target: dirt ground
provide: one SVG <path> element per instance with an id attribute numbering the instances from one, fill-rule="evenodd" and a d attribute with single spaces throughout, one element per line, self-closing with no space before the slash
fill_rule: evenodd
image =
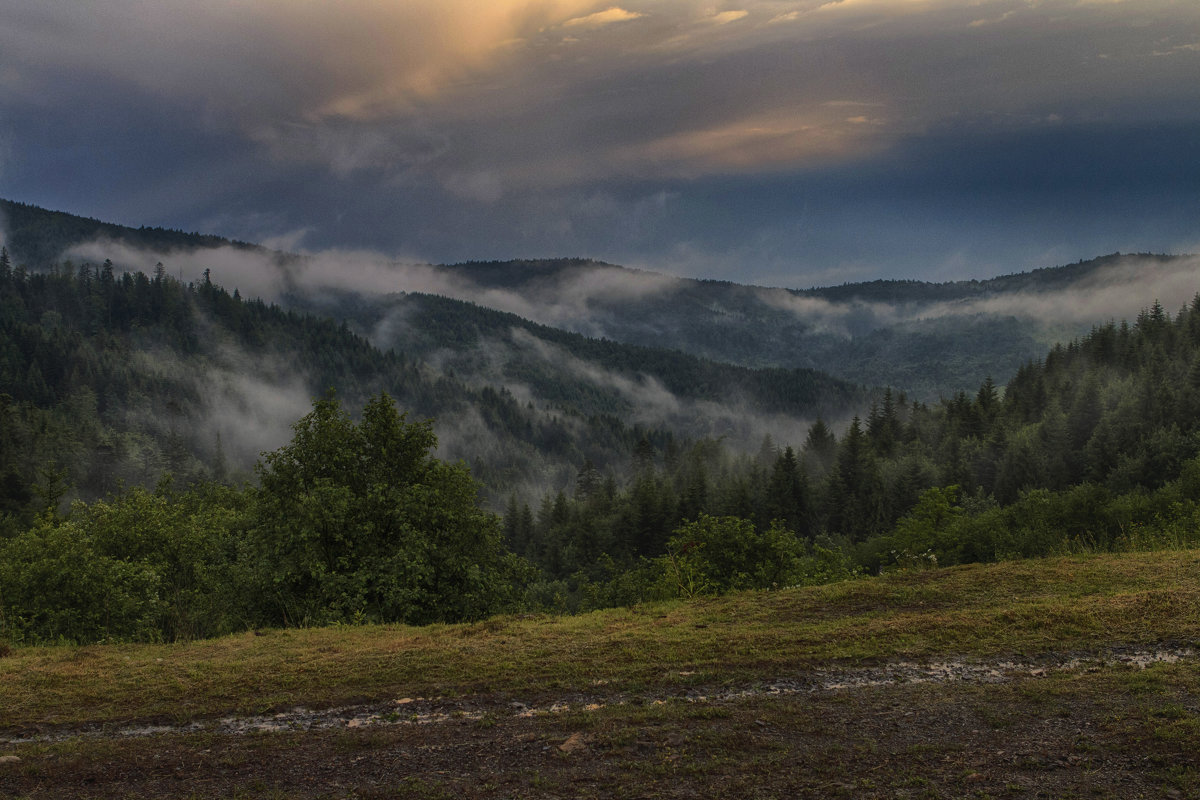
<path id="1" fill-rule="evenodd" d="M 810 679 L 707 691 L 697 688 L 672 694 L 604 692 L 603 686 L 585 696 L 519 698 L 491 695 L 441 701 L 395 698 L 331 712 L 282 712 L 274 724 L 211 723 L 197 730 L 136 727 L 65 731 L 9 731 L 0 747 L 0 796 L 19 798 L 397 798 L 748 798 L 907 797 L 1200 798 L 1200 665 L 1194 657 L 1149 666 L 1109 660 L 1069 669 L 1065 655 L 1045 668 L 1010 670 L 1001 676 L 914 680 L 887 664 L 895 679 L 821 682 Z"/>

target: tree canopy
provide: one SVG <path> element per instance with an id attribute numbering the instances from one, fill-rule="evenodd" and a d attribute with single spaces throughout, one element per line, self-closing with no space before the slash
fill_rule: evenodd
<path id="1" fill-rule="evenodd" d="M 265 456 L 260 463 L 254 541 L 264 571 L 259 580 L 271 613 L 279 623 L 309 623 L 361 619 L 415 623 L 476 618 L 503 608 L 512 590 L 510 577 L 519 564 L 502 546 L 499 518 L 478 508 L 477 487 L 464 465 L 443 463 L 431 454 L 437 442 L 429 421 L 409 422 L 385 393 L 369 400 L 356 424 L 332 393 L 314 404 L 313 410 L 295 424 L 293 442 Z"/>

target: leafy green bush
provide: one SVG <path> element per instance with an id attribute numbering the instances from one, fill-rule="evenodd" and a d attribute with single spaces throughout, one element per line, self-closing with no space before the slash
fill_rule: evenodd
<path id="1" fill-rule="evenodd" d="M 156 640 L 162 637 L 157 623 L 164 610 L 160 576 L 149 565 L 130 562 L 102 553 L 85 528 L 70 522 L 59 525 L 44 521 L 6 543 L 0 551 L 0 634 L 10 640 L 36 643 L 61 641 L 84 642 L 111 640 Z"/>
<path id="2" fill-rule="evenodd" d="M 42 518 L 34 528 L 10 540 L 0 551 L 0 612 L 7 637 L 33 641 L 174 640 L 216 635 L 245 627 L 236 563 L 242 499 L 240 492 L 223 487 L 202 486 L 185 493 L 172 493 L 165 485 L 154 494 L 138 488 L 90 505 L 76 504 L 68 521 Z"/>
<path id="3" fill-rule="evenodd" d="M 683 597 L 742 589 L 779 587 L 793 584 L 801 575 L 802 560 L 806 554 L 805 546 L 795 533 L 785 528 L 777 521 L 764 531 L 757 530 L 751 521 L 731 516 L 715 517 L 703 515 L 677 528 L 669 541 L 667 554 L 661 557 L 663 580 L 675 595 Z"/>

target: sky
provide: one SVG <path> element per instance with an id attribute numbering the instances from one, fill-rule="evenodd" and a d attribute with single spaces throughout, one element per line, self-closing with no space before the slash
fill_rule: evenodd
<path id="1" fill-rule="evenodd" d="M 1200 3 L 1195 0 L 731 0 L 391 0 L 97 0 L 0 0 L 0 196 L 110 221 L 214 233 L 289 249 L 374 251 L 405 261 L 437 263 L 514 258 L 584 257 L 675 274 L 799 288 L 879 278 L 951 279 L 985 277 L 1121 252 L 1200 252 Z"/>

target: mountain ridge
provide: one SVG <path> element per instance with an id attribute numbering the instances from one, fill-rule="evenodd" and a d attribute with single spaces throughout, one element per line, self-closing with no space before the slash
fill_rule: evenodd
<path id="1" fill-rule="evenodd" d="M 1042 357 L 1055 342 L 1069 339 L 1113 318 L 1130 318 L 1157 299 L 1192 296 L 1200 287 L 1192 272 L 1196 259 L 1189 256 L 1115 253 L 1071 264 L 964 281 L 879 280 L 805 289 L 754 286 L 718 280 L 686 278 L 583 258 L 493 260 L 434 266 L 393 262 L 381 256 L 346 253 L 291 254 L 212 236 L 159 229 L 134 229 L 0 200 L 0 211 L 19 224 L 9 236 L 18 255 L 35 233 L 45 239 L 34 252 L 65 254 L 103 233 L 106 242 L 127 248 L 114 261 L 136 251 L 145 270 L 158 260 L 182 259 L 197 273 L 206 251 L 224 253 L 222 284 L 271 297 L 314 313 L 334 313 L 368 336 L 371 332 L 350 310 L 380 319 L 399 293 L 436 295 L 515 315 L 526 321 L 592 338 L 688 354 L 706 360 L 754 368 L 812 369 L 855 384 L 894 387 L 926 401 L 973 389 L 988 376 L 1003 384 L 1025 363 Z M 323 297 L 338 294 L 338 308 L 331 309 Z M 105 253 L 104 246 L 86 251 L 89 256 Z M 347 292 L 360 296 L 359 302 L 347 301 Z"/>

